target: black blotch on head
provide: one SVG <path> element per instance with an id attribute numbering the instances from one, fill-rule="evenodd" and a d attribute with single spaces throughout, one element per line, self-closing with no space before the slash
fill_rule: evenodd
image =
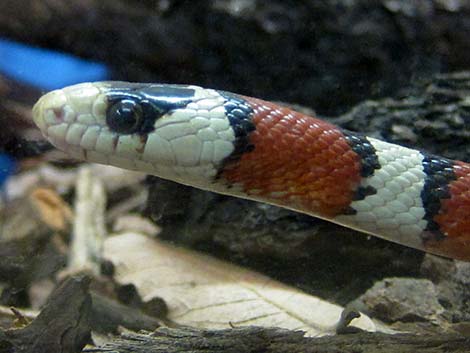
<path id="1" fill-rule="evenodd" d="M 108 108 L 106 112 L 106 117 L 107 123 L 111 130 L 124 134 L 131 134 L 136 133 L 141 135 L 145 135 L 153 131 L 156 120 L 175 109 L 182 108 L 193 100 L 195 90 L 186 86 L 133 83 L 113 82 L 106 96 L 108 103 Z"/>
<path id="2" fill-rule="evenodd" d="M 431 232 L 435 235 L 441 234 L 439 225 L 434 221 L 434 217 L 440 212 L 441 204 L 441 200 L 450 198 L 449 183 L 457 179 L 457 178 L 454 172 L 454 162 L 451 160 L 436 156 L 424 153 L 422 153 L 424 157 L 422 162 L 424 171 L 426 175 L 422 192 L 421 193 L 421 197 L 425 211 L 424 219 L 427 221 L 427 226 L 425 230 Z"/>

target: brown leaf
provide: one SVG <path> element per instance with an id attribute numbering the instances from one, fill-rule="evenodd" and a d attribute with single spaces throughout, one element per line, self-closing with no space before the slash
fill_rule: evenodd
<path id="1" fill-rule="evenodd" d="M 73 213 L 69 206 L 60 196 L 56 191 L 48 188 L 37 188 L 32 191 L 29 197 L 31 202 L 38 212 L 43 222 L 53 229 L 59 231 L 64 231 L 70 223 L 73 217 Z"/>
<path id="2" fill-rule="evenodd" d="M 343 308 L 257 273 L 201 254 L 148 238 L 140 234 L 128 232 L 124 234 L 108 238 L 105 243 L 103 255 L 115 264 L 117 282 L 134 284 L 145 301 L 158 297 L 162 298 L 168 306 L 168 319 L 179 324 L 202 328 L 218 329 L 249 325 L 270 327 L 275 326 L 295 330 L 304 330 L 308 336 L 320 336 L 334 333 L 342 312 Z M 362 314 L 360 318 L 352 320 L 352 325 L 368 331 L 376 331 L 377 327 L 371 319 Z"/>

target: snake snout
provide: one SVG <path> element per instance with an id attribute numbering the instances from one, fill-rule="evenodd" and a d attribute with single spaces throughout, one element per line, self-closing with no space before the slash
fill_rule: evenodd
<path id="1" fill-rule="evenodd" d="M 90 126 L 95 125 L 99 125 L 100 120 L 103 120 L 102 112 L 106 107 L 106 102 L 102 99 L 97 99 L 102 95 L 100 89 L 95 85 L 91 83 L 83 83 L 52 91 L 42 96 L 34 106 L 32 113 L 34 123 L 38 126 L 42 133 L 54 146 L 75 157 L 83 158 L 83 150 L 80 145 L 82 141 L 83 136 Z"/>
<path id="2" fill-rule="evenodd" d="M 42 96 L 33 108 L 33 120 L 44 133 L 47 134 L 47 129 L 52 126 L 62 124 L 70 124 L 76 122 L 79 116 L 89 122 L 93 115 L 97 112 L 94 106 L 100 93 L 99 89 L 91 83 L 81 83 L 61 89 L 52 91 Z"/>
<path id="3" fill-rule="evenodd" d="M 33 108 L 33 120 L 38 127 L 39 127 L 43 134 L 47 135 L 47 129 L 51 126 L 65 122 L 64 121 L 65 113 L 64 108 L 67 101 L 65 94 L 62 90 L 56 90 L 48 93 L 41 97 L 38 101 Z"/>

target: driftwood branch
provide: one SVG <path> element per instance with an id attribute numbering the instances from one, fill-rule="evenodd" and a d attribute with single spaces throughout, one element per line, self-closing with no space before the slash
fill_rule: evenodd
<path id="1" fill-rule="evenodd" d="M 91 293 L 93 305 L 92 309 L 91 324 L 93 330 L 98 332 L 109 333 L 113 333 L 118 332 L 118 327 L 125 327 L 126 329 L 138 331 L 143 330 L 152 331 L 161 325 L 160 321 L 153 317 L 147 315 L 138 309 L 127 306 L 94 292 Z"/>
<path id="2" fill-rule="evenodd" d="M 376 353 L 416 353 L 442 353 L 447 352 L 460 353 L 467 353 L 470 346 L 470 338 L 445 334 L 433 336 L 395 335 L 390 335 L 374 333 L 361 333 L 319 338 L 304 338 L 302 333 L 278 329 L 269 329 L 252 327 L 215 331 L 201 331 L 188 328 L 171 329 L 167 328 L 160 328 L 151 334 L 134 334 L 126 333 L 101 347 L 95 349 L 85 350 L 85 352 L 128 353 L 155 353 L 159 352 L 175 353 L 180 352 L 209 353 L 213 352 L 238 353 L 260 352 L 271 353 L 292 353 L 296 352 L 313 353 L 355 353 L 359 352 Z"/>
<path id="3" fill-rule="evenodd" d="M 68 353 L 72 353 L 79 352 L 90 340 L 90 327 L 89 320 L 91 312 L 91 299 L 88 293 L 88 287 L 90 282 L 89 278 L 82 276 L 68 279 L 52 293 L 48 302 L 37 318 L 28 325 L 20 329 L 12 329 L 4 331 L 0 331 L 0 347 L 3 348 L 2 352 L 29 353 L 49 353 L 53 352 Z"/>
<path id="4" fill-rule="evenodd" d="M 129 353 L 146 353 L 159 352 L 176 353 L 180 352 L 209 353 L 213 352 L 242 353 L 248 352 L 285 353 L 299 352 L 312 353 L 351 353 L 361 351 L 371 353 L 395 353 L 419 352 L 423 353 L 468 352 L 470 337 L 447 334 L 425 335 L 420 336 L 403 334 L 391 335 L 364 332 L 319 338 L 305 338 L 302 332 L 254 327 L 238 328 L 226 330 L 199 330 L 182 327 L 180 328 L 159 328 L 151 334 L 126 333 L 112 339 L 102 346 L 84 350 L 84 352 Z M 24 328 L 4 331 L 0 331 L 0 347 L 6 352 L 19 352 L 30 353 L 54 352 L 71 353 L 78 352 L 89 341 L 91 310 L 91 301 L 88 292 L 89 279 L 85 277 L 75 277 L 67 280 L 53 293 L 45 308 L 33 322 Z"/>

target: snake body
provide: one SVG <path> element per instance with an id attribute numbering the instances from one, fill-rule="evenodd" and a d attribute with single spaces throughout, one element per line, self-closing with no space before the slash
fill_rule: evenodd
<path id="1" fill-rule="evenodd" d="M 319 119 L 270 102 L 222 91 L 194 86 L 115 82 L 94 82 L 71 86 L 45 94 L 33 108 L 33 120 L 51 143 L 76 158 L 141 171 L 188 185 L 216 192 L 269 203 L 318 217 L 398 243 L 451 258 L 470 261 L 470 164 L 451 160 L 347 131 Z"/>

